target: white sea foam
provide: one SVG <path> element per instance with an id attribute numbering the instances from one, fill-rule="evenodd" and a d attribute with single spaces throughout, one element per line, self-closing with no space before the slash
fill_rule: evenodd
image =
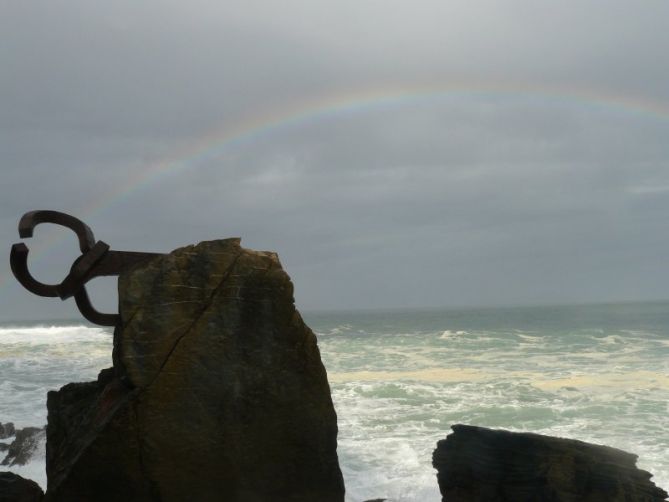
<path id="1" fill-rule="evenodd" d="M 46 422 L 46 393 L 72 381 L 92 380 L 102 368 L 110 366 L 112 341 L 111 330 L 81 325 L 62 326 L 52 325 L 37 325 L 24 327 L 8 326 L 0 327 L 0 373 L 4 377 L 0 383 L 0 422 L 13 421 L 17 427 L 34 426 L 43 426 Z"/>
<path id="2" fill-rule="evenodd" d="M 526 342 L 533 344 L 541 343 L 545 342 L 545 341 L 544 337 L 539 336 L 535 336 L 521 333 L 516 333 L 515 336 Z"/>
<path id="3" fill-rule="evenodd" d="M 449 330 L 444 330 L 441 335 L 443 339 L 447 339 L 452 337 L 455 336 L 461 336 L 470 334 L 466 331 L 462 330 L 453 331 Z"/>
<path id="4" fill-rule="evenodd" d="M 600 343 L 607 345 L 617 345 L 624 344 L 629 341 L 627 340 L 626 340 L 622 337 L 618 335 L 610 335 L 602 337 L 596 338 Z"/>
<path id="5" fill-rule="evenodd" d="M 42 489 L 46 491 L 46 462 L 45 458 L 46 454 L 46 435 L 42 434 L 28 462 L 24 465 L 18 465 L 1 467 L 3 470 L 7 470 L 23 477 L 34 481 L 39 484 Z M 3 442 L 11 442 L 14 438 L 3 439 Z M 4 454 L 0 454 L 0 460 L 2 460 Z"/>
<path id="6" fill-rule="evenodd" d="M 424 474 L 430 472 L 429 458 L 437 440 L 445 437 L 453 423 L 465 423 L 563 436 L 622 448 L 642 456 L 641 466 L 656 474 L 656 482 L 661 486 L 667 486 L 666 479 L 662 477 L 669 467 L 666 450 L 667 437 L 663 414 L 667 410 L 663 400 L 669 398 L 667 388 L 661 384 L 654 391 L 644 387 L 642 380 L 658 375 L 604 375 L 601 379 L 563 382 L 539 388 L 528 378 L 528 382 L 520 375 L 501 376 L 497 379 L 475 380 L 464 382 L 438 382 L 390 380 L 369 380 L 365 383 L 345 379 L 333 382 L 333 395 L 340 419 L 340 451 L 346 464 L 349 449 L 356 467 L 347 471 L 347 483 L 359 497 L 350 501 L 385 496 L 402 498 L 401 488 L 408 486 L 430 493 L 434 486 L 434 478 Z M 645 417 L 644 428 L 638 428 L 637 403 L 645 398 L 648 407 L 655 403 L 657 411 L 654 419 Z M 621 382 L 636 378 L 641 379 L 626 389 L 615 388 Z M 413 450 L 413 456 L 404 452 L 395 456 L 400 444 Z M 560 385 L 566 383 L 579 386 L 568 390 Z M 407 498 L 406 500 L 438 500 L 438 498 Z M 380 485 L 386 488 L 381 494 L 377 489 Z"/>
<path id="7" fill-rule="evenodd" d="M 575 328 L 571 326 L 548 329 L 543 324 L 515 328 L 509 319 L 501 317 L 508 329 L 485 329 L 473 313 L 470 328 L 462 316 L 455 323 L 447 318 L 423 325 L 421 316 L 403 320 L 395 330 L 386 315 L 360 323 L 329 317 L 326 324 L 310 323 L 319 335 L 319 345 L 330 381 L 339 424 L 339 460 L 345 476 L 348 502 L 383 497 L 393 501 L 411 502 L 438 501 L 439 495 L 430 457 L 437 441 L 449 435 L 451 424 L 461 423 L 563 436 L 621 448 L 639 455 L 639 466 L 655 474 L 656 484 L 669 488 L 669 425 L 665 418 L 669 410 L 669 326 L 650 329 Z M 109 330 L 79 325 L 17 328 L 0 326 L 0 422 L 13 421 L 19 426 L 42 426 L 46 421 L 45 393 L 68 382 L 94 379 L 99 370 L 111 364 L 111 336 Z M 20 471 L 44 484 L 44 460 L 39 458 Z M 460 328 L 441 331 L 440 325 Z"/>
<path id="8" fill-rule="evenodd" d="M 112 332 L 108 329 L 83 325 L 61 326 L 49 325 L 47 326 L 23 327 L 8 327 L 0 328 L 0 346 L 13 345 L 48 345 L 75 344 L 95 340 L 101 337 L 110 337 Z"/>

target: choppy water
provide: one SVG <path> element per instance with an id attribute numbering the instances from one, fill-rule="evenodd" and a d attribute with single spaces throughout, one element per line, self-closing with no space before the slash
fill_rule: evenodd
<path id="1" fill-rule="evenodd" d="M 558 435 L 617 447 L 640 455 L 638 465 L 654 474 L 654 482 L 667 490 L 669 482 L 669 303 L 469 310 L 306 313 L 304 318 L 317 334 L 324 362 L 327 368 L 339 421 L 339 455 L 350 502 L 385 496 L 396 501 L 439 501 L 439 495 L 430 456 L 437 440 L 446 437 L 452 424 L 462 423 Z M 45 393 L 68 382 L 94 379 L 100 369 L 111 365 L 111 335 L 108 330 L 79 324 L 0 325 L 0 422 L 13 421 L 19 427 L 46 423 Z M 16 471 L 44 483 L 44 458 Z"/>

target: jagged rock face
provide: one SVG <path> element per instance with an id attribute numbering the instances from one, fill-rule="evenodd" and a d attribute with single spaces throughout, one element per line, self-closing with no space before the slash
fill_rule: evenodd
<path id="1" fill-rule="evenodd" d="M 578 441 L 528 433 L 517 433 L 456 424 L 451 435 L 439 442 L 433 456 L 433 465 L 438 471 L 438 482 L 444 502 L 522 502 L 526 501 L 569 502 L 647 502 L 664 501 L 668 494 L 650 482 L 651 474 L 636 468 L 637 456 L 617 449 Z"/>
<path id="2" fill-rule="evenodd" d="M 44 493 L 37 483 L 10 472 L 0 472 L 0 502 L 39 502 L 43 499 Z"/>
<path id="3" fill-rule="evenodd" d="M 0 465 L 6 466 L 25 465 L 35 453 L 45 439 L 45 428 L 29 427 L 15 431 L 15 437 L 13 441 L 7 449 L 7 454 Z"/>
<path id="4" fill-rule="evenodd" d="M 292 285 L 274 253 L 256 252 L 241 248 L 237 238 L 190 246 L 146 263 L 119 279 L 119 294 L 122 325 L 114 334 L 114 372 L 102 375 L 98 383 L 69 385 L 48 397 L 49 418 L 47 453 L 48 500 L 199 501 L 344 501 L 344 487 L 336 453 L 336 417 L 315 337 L 294 308 Z"/>

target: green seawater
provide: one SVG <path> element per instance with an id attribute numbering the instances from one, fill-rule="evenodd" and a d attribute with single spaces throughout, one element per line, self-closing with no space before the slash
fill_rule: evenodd
<path id="1" fill-rule="evenodd" d="M 339 427 L 338 453 L 350 502 L 385 497 L 392 501 L 428 502 L 441 500 L 430 458 L 436 442 L 449 434 L 451 425 L 461 423 L 562 436 L 617 447 L 639 455 L 638 466 L 653 473 L 656 484 L 669 489 L 669 302 L 634 304 L 481 309 L 403 310 L 364 312 L 302 312 L 306 322 L 315 332 L 331 386 Z M 94 380 L 99 370 L 111 365 L 111 330 L 77 322 L 7 323 L 0 326 L 0 422 L 14 421 L 18 427 L 46 423 L 45 393 L 72 381 Z M 43 451 L 29 466 L 12 470 L 45 484 Z"/>
<path id="2" fill-rule="evenodd" d="M 669 304 L 659 303 L 511 308 L 409 311 L 306 313 L 306 321 L 318 334 L 322 356 L 328 372 L 339 420 L 339 453 L 351 501 L 379 497 L 410 501 L 440 500 L 430 459 L 437 440 L 446 437 L 452 424 L 461 423 L 562 436 L 617 447 L 639 455 L 638 466 L 655 474 L 654 482 L 666 489 L 669 483 Z"/>

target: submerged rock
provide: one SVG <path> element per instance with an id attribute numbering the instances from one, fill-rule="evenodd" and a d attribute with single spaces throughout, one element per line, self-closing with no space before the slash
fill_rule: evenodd
<path id="1" fill-rule="evenodd" d="M 45 440 L 45 428 L 27 427 L 16 431 L 14 441 L 9 445 L 5 458 L 0 465 L 6 466 L 25 465 L 35 453 L 40 446 Z"/>
<path id="2" fill-rule="evenodd" d="M 0 472 L 0 502 L 39 502 L 43 499 L 44 493 L 37 483 L 10 472 Z"/>
<path id="3" fill-rule="evenodd" d="M 637 456 L 617 449 L 573 440 L 528 433 L 520 433 L 463 425 L 454 425 L 452 434 L 439 442 L 433 456 L 433 465 L 438 471 L 438 481 L 443 500 L 450 502 L 499 501 L 520 502 L 524 501 L 577 502 L 646 502 L 664 501 L 668 494 L 650 481 L 651 474 L 635 467 Z"/>
<path id="4" fill-rule="evenodd" d="M 119 278 L 119 296 L 122 325 L 114 334 L 114 368 L 101 374 L 97 382 L 68 385 L 48 395 L 47 500 L 52 501 L 248 501 L 341 502 L 344 498 L 344 486 L 336 452 L 337 421 L 315 337 L 294 308 L 293 286 L 275 254 L 241 249 L 238 238 L 200 243 L 153 259 Z"/>

